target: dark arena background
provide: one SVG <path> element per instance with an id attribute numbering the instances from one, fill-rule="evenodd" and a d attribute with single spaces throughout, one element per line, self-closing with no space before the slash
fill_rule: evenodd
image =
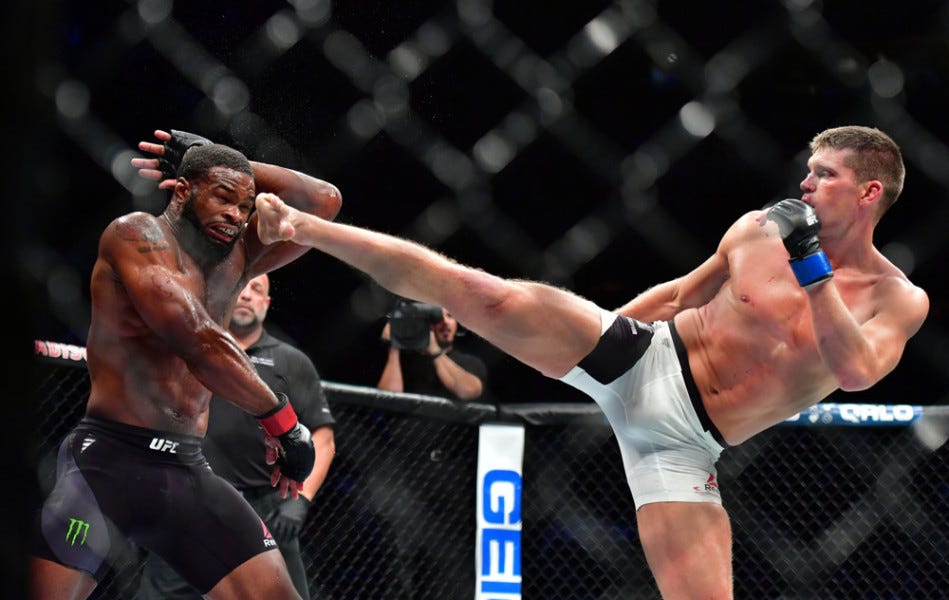
<path id="1" fill-rule="evenodd" d="M 4 29 L 7 46 L 6 252 L 16 297 L 8 317 L 18 356 L 10 363 L 6 448 L 17 473 L 11 507 L 26 516 L 44 491 L 48 453 L 81 411 L 83 366 L 30 359 L 34 339 L 82 348 L 90 318 L 88 282 L 99 234 L 109 221 L 127 211 L 161 212 L 168 194 L 138 176 L 128 162 L 154 129 L 186 129 L 239 148 L 253 159 L 295 168 L 335 183 L 344 194 L 340 221 L 408 237 L 498 275 L 544 280 L 573 290 L 606 307 L 616 307 L 650 286 L 685 273 L 710 254 L 727 227 L 742 213 L 799 192 L 810 137 L 828 126 L 859 124 L 880 127 L 901 145 L 908 170 L 904 194 L 877 229 L 876 246 L 930 295 L 931 313 L 894 372 L 868 392 L 832 395 L 826 402 L 867 405 L 856 421 L 878 423 L 912 405 L 919 420 L 901 427 L 836 426 L 814 412 L 814 427 L 782 426 L 722 456 L 723 497 L 734 523 L 737 599 L 943 598 L 949 586 L 949 494 L 945 409 L 949 379 L 948 274 L 949 251 L 949 2 L 920 0 L 540 1 L 112 0 L 70 1 L 11 6 Z M 635 533 L 635 518 L 614 441 L 585 396 L 510 359 L 470 333 L 458 345 L 485 358 L 489 368 L 487 395 L 471 406 L 373 392 L 386 352 L 378 337 L 393 299 L 365 276 L 313 250 L 302 259 L 272 274 L 270 328 L 307 351 L 330 387 L 340 452 L 311 512 L 311 579 L 323 598 L 473 598 L 477 424 L 499 418 L 525 423 L 523 593 L 525 600 L 656 598 Z M 135 549 L 97 597 L 124 598 L 135 573 Z M 1 567 L 12 597 L 25 588 L 22 562 L 11 558 Z M 20 547 L 27 519 L 10 519 L 4 549 Z"/>

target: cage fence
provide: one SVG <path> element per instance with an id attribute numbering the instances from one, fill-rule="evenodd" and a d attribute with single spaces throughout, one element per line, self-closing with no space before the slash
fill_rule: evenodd
<path id="1" fill-rule="evenodd" d="M 479 426 L 488 422 L 524 426 L 520 598 L 548 600 L 659 599 L 638 541 L 634 511 L 614 437 L 595 405 L 568 403 L 505 405 L 470 403 L 329 382 L 324 383 L 335 416 L 337 453 L 326 481 L 315 498 L 301 538 L 312 598 L 435 600 L 476 598 L 476 508 Z M 940 406 L 822 404 L 723 453 L 718 465 L 723 500 L 733 523 L 735 596 L 739 599 L 937 599 L 949 588 L 949 487 L 946 438 L 949 413 Z M 65 434 L 81 418 L 89 384 L 81 347 L 38 341 L 39 479 L 45 491 L 52 483 L 55 450 Z M 134 598 L 144 555 L 131 542 L 92 597 L 106 599 Z"/>

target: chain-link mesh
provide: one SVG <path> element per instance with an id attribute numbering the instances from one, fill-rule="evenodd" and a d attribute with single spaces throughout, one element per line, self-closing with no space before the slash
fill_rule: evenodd
<path id="1" fill-rule="evenodd" d="M 337 423 L 337 452 L 329 477 L 313 503 L 320 508 L 314 511 L 301 538 L 310 577 L 310 590 L 321 590 L 320 598 L 390 598 L 394 600 L 468 598 L 475 584 L 471 550 L 475 543 L 475 524 L 471 509 L 474 497 L 478 432 L 476 427 L 340 403 L 329 393 Z"/>
<path id="2" fill-rule="evenodd" d="M 949 524 L 949 488 L 946 444 L 932 450 L 912 428 L 781 427 L 772 429 L 724 453 L 719 463 L 719 479 L 734 531 L 734 573 L 738 600 L 884 598 L 889 599 L 942 598 L 949 585 L 947 528 Z M 300 538 L 313 598 L 335 599 L 450 600 L 473 598 L 478 423 L 526 410 L 466 404 L 330 383 L 326 387 L 337 423 L 337 454 Z M 571 414 L 566 405 L 538 405 L 546 419 L 525 419 L 522 573 L 525 600 L 655 599 L 659 597 L 638 543 L 634 510 L 614 437 L 596 410 Z M 52 480 L 52 455 L 60 439 L 81 415 L 89 380 L 81 361 L 66 367 L 48 362 L 40 365 L 41 479 L 47 486 Z M 140 554 L 132 547 L 92 596 L 113 599 L 134 597 L 141 565 Z"/>
<path id="3" fill-rule="evenodd" d="M 713 252 L 721 235 L 739 215 L 770 200 L 799 194 L 808 139 L 823 128 L 847 123 L 875 125 L 890 133 L 903 149 L 908 170 L 905 193 L 874 235 L 883 253 L 930 294 L 934 310 L 891 378 L 900 393 L 915 393 L 920 403 L 946 403 L 949 366 L 945 324 L 945 265 L 949 250 L 949 144 L 949 44 L 949 0 L 742 0 L 727 2 L 644 0 L 366 2 L 358 0 L 201 0 L 99 0 L 94 11 L 80 0 L 64 0 L 60 22 L 51 18 L 56 50 L 22 80 L 36 84 L 53 133 L 29 165 L 41 185 L 29 202 L 11 203 L 46 236 L 31 233 L 13 261 L 41 286 L 45 308 L 58 324 L 36 334 L 52 339 L 81 340 L 89 328 L 88 282 L 101 228 L 117 215 L 133 210 L 161 211 L 169 194 L 137 176 L 129 164 L 136 143 L 156 128 L 186 129 L 238 147 L 254 159 L 297 168 L 337 184 L 345 197 L 340 220 L 409 237 L 492 273 L 547 281 L 570 288 L 606 307 L 621 305 L 643 289 L 682 274 Z M 268 321 L 299 341 L 327 379 L 365 385 L 375 384 L 385 362 L 384 350 L 373 353 L 387 305 L 370 281 L 313 251 L 273 274 L 276 302 Z M 538 397 L 547 382 L 527 366 L 488 354 L 489 390 L 502 402 Z M 94 202 L 79 202 L 74 190 L 101 190 Z M 878 385 L 858 402 L 886 402 Z"/>
<path id="4" fill-rule="evenodd" d="M 784 0 L 691 3 L 651 0 L 567 2 L 466 0 L 383 3 L 321 0 L 173 1 L 104 0 L 94 6 L 73 0 L 41 12 L 42 26 L 10 17 L 29 48 L 53 37 L 50 52 L 9 66 L 22 69 L 20 89 L 35 85 L 44 127 L 29 125 L 22 151 L 36 185 L 9 209 L 26 234 L 13 262 L 44 291 L 38 306 L 51 316 L 42 334 L 77 340 L 89 329 L 88 281 L 99 233 L 107 221 L 128 210 L 160 211 L 168 197 L 128 167 L 134 143 L 153 127 L 190 129 L 240 147 L 253 158 L 297 168 L 337 183 L 346 197 L 343 219 L 411 237 L 490 272 L 550 280 L 610 307 L 699 263 L 738 213 L 797 190 L 807 137 L 825 127 L 843 123 L 873 124 L 890 132 L 905 151 L 908 190 L 878 231 L 882 251 L 930 294 L 934 308 L 897 370 L 858 401 L 881 402 L 898 395 L 926 403 L 945 403 L 949 373 L 944 301 L 949 147 L 945 107 L 949 98 L 948 1 Z M 779 429 L 726 453 L 719 467 L 736 531 L 738 597 L 939 597 L 945 582 L 946 457 L 918 447 L 908 430 Z M 528 427 L 526 452 L 525 597 L 651 597 L 652 584 L 643 563 L 614 441 L 599 425 Z M 356 383 L 375 382 L 385 357 L 371 354 L 384 304 L 366 279 L 313 253 L 277 272 L 275 283 L 292 282 L 269 317 L 313 355 L 324 377 Z M 331 393 L 341 422 L 340 456 L 318 501 L 322 523 L 360 523 L 343 502 L 330 513 L 341 477 L 379 476 L 367 440 L 346 436 L 349 428 L 399 416 L 390 410 L 357 408 Z M 85 376 L 77 369 L 78 383 L 43 379 L 41 433 L 47 451 L 80 416 Z M 369 563 L 381 556 L 350 530 L 321 532 L 312 573 L 330 595 L 341 570 L 357 567 L 336 558 L 347 551 Z M 493 397 L 509 402 L 546 396 L 548 382 L 528 368 L 488 353 Z M 472 505 L 470 484 L 453 490 L 456 510 Z M 366 588 L 341 597 L 390 597 L 391 590 Z M 462 565 L 438 578 L 468 582 L 470 568 Z M 439 420 L 413 421 L 425 439 Z M 72 195 L 78 189 L 99 191 L 92 203 Z M 360 466 L 352 475 L 344 469 L 347 451 Z M 387 460 L 398 462 L 413 450 L 400 446 Z M 130 597 L 106 584 L 96 594 Z M 472 426 L 452 425 L 453 436 L 464 437 Z M 558 398 L 576 392 L 558 384 Z"/>

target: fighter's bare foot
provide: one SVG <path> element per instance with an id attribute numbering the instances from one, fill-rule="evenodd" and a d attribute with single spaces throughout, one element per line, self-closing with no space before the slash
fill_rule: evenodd
<path id="1" fill-rule="evenodd" d="M 276 195 L 269 193 L 257 194 L 256 203 L 258 218 L 258 236 L 263 244 L 268 244 L 291 239 L 295 233 L 295 229 L 290 219 L 292 208 L 288 206 Z"/>

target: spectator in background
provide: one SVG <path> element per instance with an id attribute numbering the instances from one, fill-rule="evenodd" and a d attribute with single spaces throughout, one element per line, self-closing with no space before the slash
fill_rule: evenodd
<path id="1" fill-rule="evenodd" d="M 486 366 L 480 358 L 456 349 L 454 345 L 458 332 L 458 322 L 451 314 L 440 307 L 426 305 L 423 310 L 437 309 L 442 319 L 428 325 L 427 343 L 417 348 L 406 347 L 413 344 L 399 343 L 398 334 L 392 339 L 392 318 L 385 324 L 381 336 L 389 345 L 387 360 L 377 385 L 379 389 L 397 392 L 407 392 L 467 400 L 475 400 L 483 395 L 487 371 Z"/>
<path id="2" fill-rule="evenodd" d="M 264 274 L 250 280 L 240 293 L 228 329 L 254 363 L 260 376 L 273 391 L 286 394 L 300 421 L 310 429 L 316 453 L 315 464 L 298 497 L 281 498 L 279 490 L 271 485 L 270 467 L 264 461 L 263 440 L 254 417 L 218 396 L 212 396 L 207 431 L 203 446 L 208 462 L 213 470 L 236 487 L 260 516 L 274 537 L 285 560 L 294 586 L 303 598 L 311 598 L 302 557 L 299 537 L 313 498 L 325 479 L 335 452 L 333 419 L 321 386 L 321 378 L 311 360 L 299 349 L 270 335 L 263 326 L 270 303 L 268 275 Z M 174 599 L 200 599 L 202 595 L 157 555 L 150 554 L 145 564 L 138 597 L 145 600 Z"/>

